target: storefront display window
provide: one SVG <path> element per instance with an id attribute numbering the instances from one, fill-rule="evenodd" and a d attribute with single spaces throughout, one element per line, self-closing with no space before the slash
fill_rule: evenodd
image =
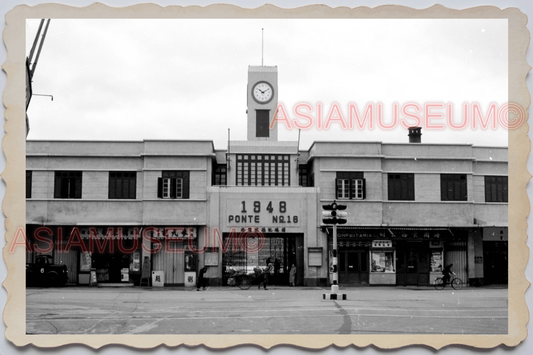
<path id="1" fill-rule="evenodd" d="M 80 271 L 83 272 L 88 272 L 91 270 L 92 264 L 92 258 L 91 253 L 87 252 L 82 252 L 80 258 Z"/>
<path id="2" fill-rule="evenodd" d="M 394 251 L 372 251 L 371 254 L 372 255 L 371 260 L 371 272 L 382 272 L 391 273 L 395 272 L 394 261 Z"/>
<path id="3" fill-rule="evenodd" d="M 132 254 L 130 262 L 130 271 L 133 272 L 139 272 L 140 270 L 140 252 L 137 251 Z"/>
<path id="4" fill-rule="evenodd" d="M 431 257 L 431 272 L 441 272 L 442 270 L 442 252 L 440 251 L 433 251 Z"/>

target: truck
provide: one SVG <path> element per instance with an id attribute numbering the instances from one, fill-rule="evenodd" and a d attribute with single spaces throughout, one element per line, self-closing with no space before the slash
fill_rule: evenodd
<path id="1" fill-rule="evenodd" d="M 53 263 L 52 255 L 38 255 L 36 258 L 35 263 L 30 263 L 26 264 L 26 286 L 40 286 L 51 287 L 64 286 L 68 279 L 68 270 L 66 265 L 57 265 Z"/>

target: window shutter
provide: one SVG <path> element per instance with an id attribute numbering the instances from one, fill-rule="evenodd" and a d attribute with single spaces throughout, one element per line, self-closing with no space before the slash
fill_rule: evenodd
<path id="1" fill-rule="evenodd" d="M 366 179 L 361 179 L 362 183 L 362 199 L 366 199 Z"/>
<path id="2" fill-rule="evenodd" d="M 59 174 L 59 173 L 56 172 L 55 175 L 54 194 L 54 198 L 61 198 L 61 178 Z"/>
<path id="3" fill-rule="evenodd" d="M 339 192 L 342 192 L 342 185 L 339 189 L 339 180 L 337 177 L 335 180 L 335 195 L 336 199 L 337 199 L 341 198 L 338 196 L 340 196 Z"/>
<path id="4" fill-rule="evenodd" d="M 115 179 L 110 172 L 109 180 L 108 193 L 108 198 L 110 199 L 114 199 L 116 195 L 115 192 Z"/>
<path id="5" fill-rule="evenodd" d="M 76 176 L 76 177 L 71 179 L 72 185 L 74 185 L 74 194 L 68 197 L 81 198 L 82 192 L 82 177 L 80 176 Z"/>
<path id="6" fill-rule="evenodd" d="M 136 199 L 136 173 L 132 173 L 132 178 L 130 181 L 130 189 L 129 198 L 134 199 Z"/>
<path id="7" fill-rule="evenodd" d="M 172 198 L 176 198 L 176 178 L 171 178 L 170 181 L 170 197 Z"/>
<path id="8" fill-rule="evenodd" d="M 447 199 L 447 182 L 444 176 L 442 174 L 441 177 L 441 201 L 446 201 Z"/>
<path id="9" fill-rule="evenodd" d="M 163 182 L 161 177 L 158 177 L 157 190 L 157 196 L 158 198 L 162 198 Z"/>
<path id="10" fill-rule="evenodd" d="M 407 174 L 408 180 L 408 190 L 409 194 L 408 195 L 408 200 L 415 200 L 414 181 L 414 174 Z"/>
<path id="11" fill-rule="evenodd" d="M 189 199 L 190 195 L 189 191 L 190 189 L 189 176 L 190 173 L 188 171 L 183 173 L 183 177 L 182 196 L 183 199 Z"/>
<path id="12" fill-rule="evenodd" d="M 26 198 L 31 198 L 32 184 L 32 171 L 26 171 Z"/>

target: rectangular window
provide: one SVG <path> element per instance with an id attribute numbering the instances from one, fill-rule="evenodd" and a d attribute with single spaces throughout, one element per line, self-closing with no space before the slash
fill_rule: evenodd
<path id="1" fill-rule="evenodd" d="M 32 186 L 32 171 L 26 171 L 26 198 L 31 198 Z"/>
<path id="2" fill-rule="evenodd" d="M 256 110 L 256 137 L 269 137 L 269 110 Z"/>
<path id="3" fill-rule="evenodd" d="M 336 199 L 366 199 L 366 181 L 362 172 L 337 172 L 336 183 L 335 182 L 336 190 Z"/>
<path id="4" fill-rule="evenodd" d="M 136 172 L 109 172 L 109 180 L 108 199 L 136 199 Z"/>
<path id="5" fill-rule="evenodd" d="M 225 165 L 217 165 L 214 169 L 213 185 L 220 185 L 224 186 L 227 185 L 227 166 Z"/>
<path id="6" fill-rule="evenodd" d="M 76 199 L 80 199 L 82 194 L 82 171 L 55 171 L 54 198 Z"/>
<path id="7" fill-rule="evenodd" d="M 290 164 L 288 155 L 237 155 L 237 166 L 236 177 L 237 185 L 244 186 L 290 186 Z"/>
<path id="8" fill-rule="evenodd" d="M 308 173 L 307 166 L 305 165 L 300 165 L 299 168 L 299 185 L 303 187 L 307 187 L 308 185 Z"/>
<path id="9" fill-rule="evenodd" d="M 189 188 L 190 175 L 189 171 L 162 171 L 162 177 L 158 178 L 158 198 L 173 199 L 189 199 Z"/>
<path id="10" fill-rule="evenodd" d="M 441 174 L 441 201 L 467 201 L 467 181 L 466 174 Z"/>
<path id="11" fill-rule="evenodd" d="M 394 251 L 376 250 L 371 251 L 371 271 L 373 272 L 390 273 L 394 273 L 395 271 L 394 255 Z"/>
<path id="12" fill-rule="evenodd" d="M 485 176 L 485 202 L 508 202 L 508 176 Z"/>
<path id="13" fill-rule="evenodd" d="M 396 174 L 388 173 L 388 200 L 414 200 L 414 174 Z"/>

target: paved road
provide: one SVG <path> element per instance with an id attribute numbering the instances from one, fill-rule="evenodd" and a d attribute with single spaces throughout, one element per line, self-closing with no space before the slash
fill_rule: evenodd
<path id="1" fill-rule="evenodd" d="M 437 291 L 431 288 L 378 287 L 348 288 L 340 291 L 347 293 L 349 300 L 341 301 L 322 300 L 322 294 L 329 292 L 329 288 L 302 288 L 272 287 L 267 290 L 210 287 L 207 291 L 197 292 L 193 289 L 181 288 L 95 288 L 68 287 L 64 288 L 28 288 L 26 294 L 26 334 L 374 334 L 506 334 L 508 328 L 507 289 L 468 288 L 458 291 L 451 289 Z"/>

